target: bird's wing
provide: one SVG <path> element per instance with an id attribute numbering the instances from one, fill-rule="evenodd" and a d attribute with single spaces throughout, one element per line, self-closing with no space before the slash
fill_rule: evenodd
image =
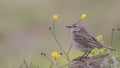
<path id="1" fill-rule="evenodd" d="M 80 34 L 76 34 L 75 39 L 78 43 L 82 44 L 87 47 L 88 46 L 92 48 L 101 48 L 102 46 L 103 45 L 99 43 L 101 42 L 99 42 L 91 35 L 87 33 L 86 34 L 78 33 Z"/>

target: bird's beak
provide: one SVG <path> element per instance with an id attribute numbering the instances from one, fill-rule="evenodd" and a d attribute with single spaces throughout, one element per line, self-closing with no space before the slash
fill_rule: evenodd
<path id="1" fill-rule="evenodd" d="M 70 26 L 65 26 L 68 28 L 73 28 Z"/>

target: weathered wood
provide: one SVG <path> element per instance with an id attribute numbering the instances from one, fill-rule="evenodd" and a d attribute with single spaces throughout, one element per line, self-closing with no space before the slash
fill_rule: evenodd
<path id="1" fill-rule="evenodd" d="M 68 68 L 101 68 L 101 63 L 100 65 L 101 61 L 102 61 L 106 59 L 110 60 L 107 58 L 110 58 L 110 54 L 108 53 L 106 54 L 104 54 L 90 57 L 85 58 L 85 57 L 80 60 L 80 57 L 74 59 L 68 64 Z M 104 63 L 102 67 L 106 66 L 104 65 Z M 108 66 L 109 66 L 109 65 L 108 64 Z"/>

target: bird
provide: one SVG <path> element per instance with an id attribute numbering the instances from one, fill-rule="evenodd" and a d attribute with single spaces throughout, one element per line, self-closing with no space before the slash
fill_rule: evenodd
<path id="1" fill-rule="evenodd" d="M 112 50 L 116 50 L 115 49 L 109 46 L 104 45 L 102 44 L 93 36 L 84 28 L 86 27 L 84 27 L 80 24 L 73 24 L 69 26 L 65 26 L 68 28 L 70 28 L 71 32 L 70 31 L 71 35 L 71 41 L 73 44 L 74 45 L 81 51 L 84 52 L 84 53 L 81 58 L 82 60 L 83 57 L 87 57 L 91 51 L 92 50 L 96 48 L 98 49 L 105 48 Z"/>

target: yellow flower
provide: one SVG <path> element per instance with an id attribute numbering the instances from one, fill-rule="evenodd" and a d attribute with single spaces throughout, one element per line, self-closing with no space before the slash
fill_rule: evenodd
<path id="1" fill-rule="evenodd" d="M 58 18 L 58 15 L 56 14 L 54 16 L 53 14 L 53 19 L 55 22 Z"/>
<path id="2" fill-rule="evenodd" d="M 51 56 L 54 58 L 59 58 L 61 56 L 58 54 L 59 53 L 55 51 L 51 53 Z"/>
<path id="3" fill-rule="evenodd" d="M 102 41 L 103 40 L 103 36 L 102 35 L 98 35 L 96 38 L 97 40 Z"/>
<path id="4" fill-rule="evenodd" d="M 82 14 L 81 19 L 82 20 L 84 20 L 85 19 L 87 15 L 86 14 Z"/>

